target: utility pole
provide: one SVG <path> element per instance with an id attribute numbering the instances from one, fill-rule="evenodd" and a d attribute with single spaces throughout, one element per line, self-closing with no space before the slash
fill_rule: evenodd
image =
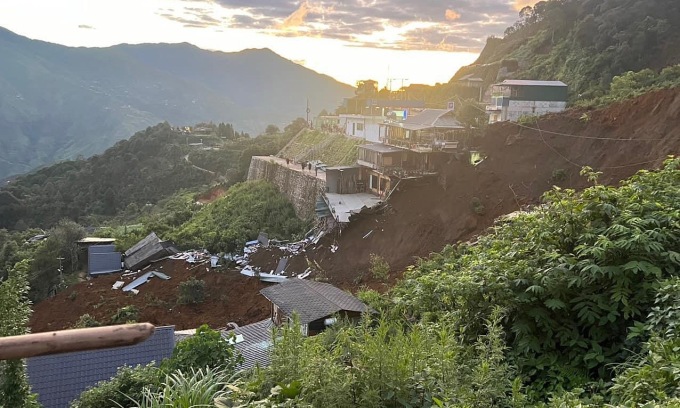
<path id="1" fill-rule="evenodd" d="M 307 97 L 306 104 L 306 121 L 309 127 L 310 122 L 309 119 L 310 110 L 309 105 L 309 100 Z"/>
<path id="2" fill-rule="evenodd" d="M 59 270 L 60 283 L 63 283 L 63 273 L 62 260 L 64 260 L 66 259 L 62 257 L 58 257 L 57 260 L 59 260 L 59 267 L 58 272 Z"/>

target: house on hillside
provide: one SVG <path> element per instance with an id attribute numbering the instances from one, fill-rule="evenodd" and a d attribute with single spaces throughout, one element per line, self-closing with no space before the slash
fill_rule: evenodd
<path id="1" fill-rule="evenodd" d="M 417 153 L 424 153 L 440 151 L 455 150 L 460 139 L 466 130 L 465 126 L 457 120 L 453 109 L 426 109 L 416 115 L 408 117 L 403 121 L 386 123 L 381 126 L 380 139 L 383 143 L 408 149 Z"/>
<path id="2" fill-rule="evenodd" d="M 28 379 L 32 391 L 38 394 L 38 400 L 44 408 L 61 408 L 70 406 L 70 402 L 79 397 L 83 391 L 95 386 L 98 382 L 111 379 L 116 374 L 119 367 L 128 366 L 145 365 L 154 362 L 158 365 L 163 359 L 171 357 L 174 346 L 174 326 L 156 327 L 152 336 L 141 343 L 135 345 L 97 350 L 74 352 L 27 358 L 26 362 Z"/>
<path id="3" fill-rule="evenodd" d="M 504 121 L 517 121 L 524 116 L 538 116 L 549 113 L 560 112 L 566 109 L 568 94 L 568 86 L 560 81 L 511 80 L 506 80 L 492 86 L 491 104 L 486 106 L 486 111 L 490 114 L 489 123 Z"/>
<path id="4" fill-rule="evenodd" d="M 374 99 L 358 100 L 354 98 L 354 107 L 351 102 L 345 102 L 350 105 L 346 106 L 347 113 L 339 115 L 339 128 L 348 136 L 359 137 L 371 142 L 378 142 L 380 134 L 380 125 L 394 116 L 402 119 L 408 117 L 413 112 L 425 108 L 424 101 L 396 100 Z"/>
<path id="5" fill-rule="evenodd" d="M 290 278 L 281 283 L 263 289 L 259 292 L 271 302 L 271 317 L 265 320 L 224 332 L 225 336 L 235 336 L 232 340 L 236 349 L 242 354 L 245 360 L 241 368 L 250 368 L 256 365 L 265 366 L 270 362 L 269 355 L 272 344 L 272 337 L 273 329 L 292 322 L 294 313 L 298 315 L 302 331 L 305 336 L 313 336 L 323 331 L 328 327 L 336 323 L 338 318 L 347 319 L 354 321 L 358 320 L 363 312 L 369 312 L 370 308 L 352 295 L 330 284 L 294 278 Z"/>

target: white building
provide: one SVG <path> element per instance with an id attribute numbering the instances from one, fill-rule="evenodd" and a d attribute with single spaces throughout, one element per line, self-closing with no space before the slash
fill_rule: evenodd
<path id="1" fill-rule="evenodd" d="M 382 116 L 376 116 L 353 114 L 341 114 L 339 117 L 339 125 L 345 134 L 349 136 L 362 138 L 368 141 L 375 142 L 379 142 L 380 125 L 385 121 L 386 117 Z"/>
<path id="2" fill-rule="evenodd" d="M 561 112 L 566 109 L 568 94 L 568 86 L 560 81 L 509 80 L 505 80 L 501 83 L 493 85 L 491 104 L 486 106 L 486 111 L 490 114 L 489 123 L 504 121 L 517 121 L 523 116 L 538 116 L 549 113 Z"/>

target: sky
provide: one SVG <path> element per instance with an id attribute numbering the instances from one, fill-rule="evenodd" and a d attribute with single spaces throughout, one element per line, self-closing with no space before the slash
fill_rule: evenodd
<path id="1" fill-rule="evenodd" d="M 514 23 L 522 7 L 535 4 L 535 0 L 0 0 L 0 26 L 30 38 L 71 46 L 104 47 L 122 43 L 171 43 L 188 42 L 205 49 L 233 52 L 249 48 L 269 48 L 286 58 L 353 86 L 358 80 L 373 79 L 393 90 L 409 84 L 431 84 L 447 82 L 460 67 L 474 62 L 489 36 L 502 36 L 504 29 Z"/>

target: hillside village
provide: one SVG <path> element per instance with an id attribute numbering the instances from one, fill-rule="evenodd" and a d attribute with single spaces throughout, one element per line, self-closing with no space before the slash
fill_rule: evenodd
<path id="1" fill-rule="evenodd" d="M 379 140 L 369 144 L 369 137 L 341 136 L 355 151 L 354 164 L 334 165 L 315 158 L 322 154 L 304 142 L 309 134 L 332 135 L 324 130 L 304 129 L 275 156 L 253 156 L 247 179 L 271 181 L 289 199 L 301 218 L 313 214 L 317 225 L 299 242 L 283 242 L 268 238 L 267 230 L 239 252 L 220 256 L 200 250 L 182 251 L 152 234 L 123 253 L 116 252 L 112 239 L 83 239 L 90 279 L 36 305 L 31 325 L 34 331 L 70 328 L 79 315 L 104 320 L 114 309 L 130 311 L 130 317 L 168 327 L 176 342 L 193 334 L 200 321 L 237 337 L 234 346 L 244 355 L 243 368 L 268 364 L 267 341 L 271 328 L 299 313 L 304 333 L 311 336 L 331 324 L 337 312 L 357 313 L 368 310 L 366 305 L 340 289 L 354 292 L 359 288 L 374 288 L 383 293 L 409 264 L 450 242 L 473 239 L 501 215 L 531 207 L 552 184 L 580 188 L 586 185 L 571 162 L 575 160 L 605 168 L 604 178 L 609 184 L 633 174 L 638 168 L 658 166 L 665 156 L 677 150 L 677 136 L 673 131 L 663 136 L 669 143 L 644 143 L 643 129 L 659 125 L 656 117 L 673 118 L 672 112 L 658 111 L 652 119 L 640 107 L 660 98 L 669 102 L 665 106 L 674 107 L 680 96 L 675 89 L 641 97 L 625 115 L 623 105 L 588 112 L 590 120 L 584 123 L 578 110 L 543 116 L 531 126 L 508 121 L 489 127 L 483 140 L 469 138 L 470 131 L 456 119 L 455 104 L 448 109 L 406 109 L 401 121 L 385 115 L 376 130 Z M 631 165 L 627 149 L 616 155 L 603 155 L 630 123 L 636 123 L 640 143 L 634 146 L 637 159 Z M 206 302 L 173 305 L 184 284 L 202 281 Z M 387 265 L 384 277 L 365 270 L 375 254 L 381 254 Z M 573 140 L 559 136 L 564 128 L 575 129 L 582 145 L 574 146 Z M 73 372 L 86 372 L 91 352 L 84 352 Z M 121 360 L 113 359 L 110 371 L 103 370 L 89 382 L 106 379 Z M 29 373 L 43 371 L 43 359 L 29 359 Z M 519 95 L 525 89 L 557 86 L 525 83 L 509 95 Z M 44 406 L 49 406 L 49 392 L 37 382 L 33 386 L 42 396 Z M 501 110 L 513 105 L 503 101 L 487 106 L 492 115 Z M 528 103 L 524 115 L 545 113 L 534 109 L 545 100 Z M 150 362 L 157 354 L 142 354 L 128 364 Z M 609 143 L 589 139 L 589 135 L 603 135 L 603 129 L 608 129 Z M 82 385 L 64 396 L 74 398 L 83 390 Z M 70 310 L 57 319 L 51 311 L 56 309 Z M 60 389 L 82 382 L 67 379 Z M 332 130 L 343 128 L 340 115 Z M 173 347 L 166 345 L 164 357 L 169 357 Z M 511 162 L 515 170 L 509 173 L 504 171 Z"/>
<path id="2" fill-rule="evenodd" d="M 115 325 L 140 329 L 138 322 L 152 323 L 150 334 L 123 347 L 84 346 L 72 352 L 26 354 L 26 385 L 42 407 L 153 406 L 185 398 L 186 406 L 338 407 L 399 406 L 409 407 L 672 408 L 680 405 L 679 317 L 680 219 L 680 68 L 667 64 L 663 69 L 611 75 L 611 89 L 593 91 L 567 69 L 551 76 L 514 57 L 532 47 L 548 58 L 557 58 L 548 47 L 564 36 L 581 43 L 595 16 L 584 17 L 573 29 L 554 26 L 555 10 L 570 11 L 575 1 L 551 0 L 521 10 L 520 19 L 501 40 L 491 37 L 477 62 L 457 72 L 448 84 L 379 89 L 377 80 L 358 81 L 354 96 L 339 100 L 335 112 L 297 119 L 282 129 L 272 124 L 257 138 L 224 123 L 203 122 L 192 126 L 159 124 L 91 159 L 63 163 L 12 181 L 0 195 L 0 214 L 21 232 L 0 230 L 0 310 L 22 310 L 21 321 L 0 315 L 0 337 L 31 333 L 78 334 Z M 62 195 L 63 180 L 78 174 L 80 187 L 90 172 L 101 182 L 86 193 L 100 200 L 87 205 L 94 215 L 73 209 L 89 198 L 81 191 L 77 200 Z M 46 229 L 22 228 L 33 212 L 26 204 L 50 202 L 55 196 L 61 204 L 55 214 L 72 213 L 77 223 L 38 211 Z M 7 395 L 4 378 L 11 378 L 15 360 L 0 361 L 0 397 Z M 126 160 L 114 166 L 125 178 L 107 181 L 96 172 L 112 170 L 120 151 Z M 111 192 L 116 185 L 131 189 L 134 198 Z M 136 172 L 153 174 L 135 188 Z M 577 15 L 596 7 L 585 1 Z M 25 253 L 35 254 L 34 260 L 16 258 Z M 39 299 L 29 311 L 27 299 Z"/>

